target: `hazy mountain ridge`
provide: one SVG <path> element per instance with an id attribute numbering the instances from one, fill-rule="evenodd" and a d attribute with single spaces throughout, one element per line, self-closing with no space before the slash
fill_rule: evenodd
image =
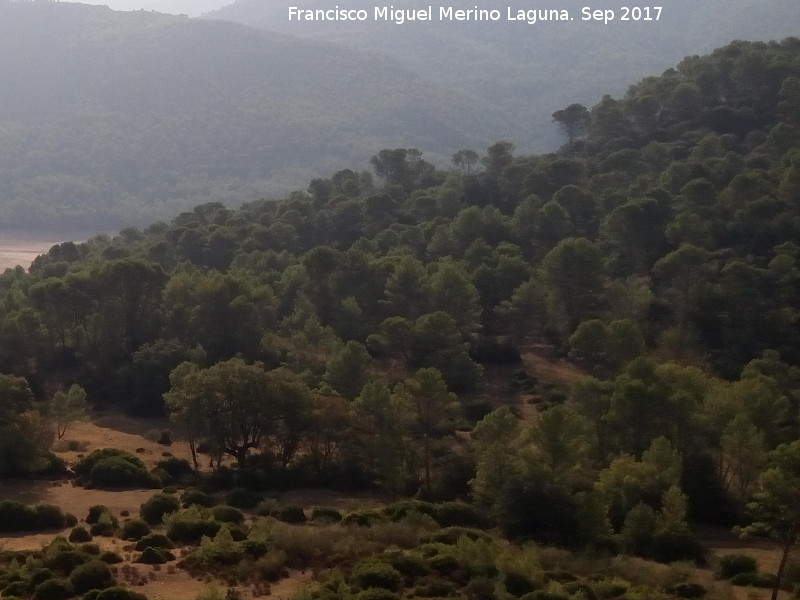
<path id="1" fill-rule="evenodd" d="M 120 226 L 165 218 L 200 201 L 220 200 L 232 203 L 270 193 L 279 194 L 302 184 L 311 176 L 367 159 L 380 147 L 419 145 L 446 154 L 455 146 L 487 144 L 507 120 L 476 100 L 444 89 L 394 64 L 359 52 L 335 49 L 327 42 L 302 40 L 229 23 L 197 20 L 143 12 L 121 13 L 98 7 L 69 4 L 21 4 L 0 2 L 0 100 L 4 108 L 0 126 L 0 215 L 6 225 L 69 226 L 91 222 L 99 226 Z"/>

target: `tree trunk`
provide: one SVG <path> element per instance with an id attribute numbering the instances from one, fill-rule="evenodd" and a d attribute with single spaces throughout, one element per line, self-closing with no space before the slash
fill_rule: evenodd
<path id="1" fill-rule="evenodd" d="M 792 541 L 785 541 L 783 545 L 781 560 L 776 575 L 776 580 L 773 589 L 772 588 L 771 600 L 777 600 L 778 595 L 780 588 L 783 574 L 787 561 L 791 547 L 794 542 Z"/>

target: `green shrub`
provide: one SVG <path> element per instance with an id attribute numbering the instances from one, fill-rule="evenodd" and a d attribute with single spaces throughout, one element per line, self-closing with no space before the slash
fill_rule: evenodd
<path id="1" fill-rule="evenodd" d="M 504 575 L 503 582 L 507 592 L 513 596 L 520 597 L 536 590 L 538 586 L 527 576 L 516 572 L 509 572 Z"/>
<path id="2" fill-rule="evenodd" d="M 386 516 L 379 511 L 371 509 L 363 509 L 354 511 L 346 515 L 341 522 L 342 525 L 356 525 L 366 527 L 370 527 L 376 523 L 383 522 L 387 520 Z"/>
<path id="3" fill-rule="evenodd" d="M 110 537 L 114 535 L 118 527 L 118 519 L 108 512 L 104 512 L 99 518 L 97 522 L 90 526 L 90 533 L 94 536 L 103 536 Z"/>
<path id="4" fill-rule="evenodd" d="M 80 482 L 89 483 L 101 487 L 139 487 L 152 488 L 161 487 L 161 482 L 148 472 L 143 462 L 138 457 L 123 450 L 115 449 L 101 449 L 93 452 L 79 461 L 74 468 Z"/>
<path id="5" fill-rule="evenodd" d="M 265 555 L 269 552 L 270 547 L 268 543 L 263 541 L 257 540 L 246 539 L 241 542 L 241 547 L 245 554 L 257 559 Z"/>
<path id="6" fill-rule="evenodd" d="M 109 550 L 103 552 L 99 555 L 99 559 L 107 564 L 117 564 L 122 563 L 124 559 L 117 553 Z"/>
<path id="7" fill-rule="evenodd" d="M 399 596 L 393 592 L 383 588 L 370 588 L 362 591 L 355 595 L 355 600 L 398 600 Z"/>
<path id="8" fill-rule="evenodd" d="M 351 581 L 356 585 L 363 589 L 372 588 L 381 588 L 392 591 L 398 591 L 402 585 L 403 581 L 402 575 L 393 567 L 387 563 L 378 561 L 374 559 L 366 559 L 356 564 L 351 573 Z"/>
<path id="9" fill-rule="evenodd" d="M 487 526 L 487 520 L 484 515 L 479 509 L 472 505 L 460 502 L 446 502 L 436 506 L 435 514 L 432 516 L 441 527 L 457 526 L 483 528 Z"/>
<path id="10" fill-rule="evenodd" d="M 140 510 L 140 515 L 144 521 L 150 524 L 161 524 L 165 515 L 180 510 L 180 505 L 179 500 L 173 496 L 168 494 L 160 493 L 154 495 L 141 505 Z"/>
<path id="11" fill-rule="evenodd" d="M 88 542 L 92 540 L 92 535 L 82 526 L 75 526 L 71 531 L 69 535 L 68 540 L 73 543 Z"/>
<path id="12" fill-rule="evenodd" d="M 418 555 L 396 550 L 383 553 L 380 558 L 388 563 L 405 577 L 412 579 L 423 576 L 429 573 L 429 569 L 425 561 Z"/>
<path id="13" fill-rule="evenodd" d="M 685 583 L 679 583 L 672 587 L 671 593 L 680 598 L 693 599 L 700 598 L 706 595 L 707 591 L 703 585 L 693 582 L 687 582 Z"/>
<path id="14" fill-rule="evenodd" d="M 57 506 L 47 505 L 28 506 L 19 502 L 10 500 L 2 500 L 0 504 L 0 532 L 40 531 L 48 529 L 63 528 L 65 524 L 65 517 Z"/>
<path id="15" fill-rule="evenodd" d="M 242 509 L 255 509 L 263 499 L 263 495 L 252 491 L 242 487 L 237 487 L 230 491 L 226 497 L 226 503 L 231 506 Z"/>
<path id="16" fill-rule="evenodd" d="M 158 462 L 155 469 L 162 473 L 166 474 L 168 482 L 173 483 L 178 483 L 190 481 L 194 477 L 195 473 L 191 465 L 187 460 L 174 457 L 169 457 Z"/>
<path id="17" fill-rule="evenodd" d="M 170 446 L 172 443 L 171 436 L 171 432 L 168 430 L 162 430 L 156 442 L 160 445 Z"/>
<path id="18" fill-rule="evenodd" d="M 288 572 L 286 567 L 287 557 L 286 553 L 281 550 L 275 550 L 265 553 L 259 557 L 255 565 L 256 571 L 261 579 L 269 581 L 276 581 L 286 576 Z"/>
<path id="19" fill-rule="evenodd" d="M 729 580 L 732 585 L 748 587 L 748 586 L 762 588 L 772 588 L 775 582 L 775 577 L 772 575 L 748 572 L 743 573 L 739 573 L 731 578 Z"/>
<path id="20" fill-rule="evenodd" d="M 99 556 L 101 552 L 100 548 L 97 544 L 93 543 L 82 543 L 78 548 L 79 551 L 89 555 Z"/>
<path id="21" fill-rule="evenodd" d="M 14 581 L 7 584 L 2 590 L 2 594 L 3 598 L 11 596 L 24 596 L 28 594 L 28 590 L 29 586 L 28 582 L 19 580 L 21 581 Z"/>
<path id="22" fill-rule="evenodd" d="M 34 588 L 41 583 L 49 579 L 53 579 L 57 576 L 49 569 L 45 568 L 40 568 L 33 571 L 28 579 L 28 583 L 30 588 Z"/>
<path id="23" fill-rule="evenodd" d="M 149 547 L 167 549 L 172 549 L 175 547 L 170 538 L 163 534 L 159 533 L 151 533 L 141 538 L 135 546 L 135 550 L 142 552 Z"/>
<path id="24" fill-rule="evenodd" d="M 244 515 L 242 511 L 232 506 L 224 505 L 213 506 L 211 513 L 214 519 L 220 522 L 228 523 L 241 524 L 244 522 Z"/>
<path id="25" fill-rule="evenodd" d="M 170 561 L 175 560 L 175 556 L 168 550 L 160 548 L 147 547 L 134 562 L 146 564 L 163 564 Z"/>
<path id="26" fill-rule="evenodd" d="M 447 553 L 440 554 L 437 554 L 429 558 L 428 563 L 430 568 L 443 575 L 449 575 L 459 570 L 461 566 L 458 560 L 454 555 Z"/>
<path id="27" fill-rule="evenodd" d="M 390 520 L 394 521 L 398 521 L 404 518 L 408 515 L 414 512 L 425 514 L 435 519 L 437 509 L 435 504 L 426 501 L 408 500 L 393 503 L 385 507 L 383 511 Z"/>
<path id="28" fill-rule="evenodd" d="M 457 586 L 453 583 L 445 579 L 438 577 L 425 577 L 417 581 L 413 591 L 414 596 L 424 598 L 444 598 L 457 595 Z"/>
<path id="29" fill-rule="evenodd" d="M 658 532 L 653 536 L 652 545 L 652 558 L 657 561 L 668 563 L 682 560 L 703 561 L 703 551 L 702 547 L 693 534 L 689 531 L 671 531 L 667 530 Z"/>
<path id="30" fill-rule="evenodd" d="M 48 568 L 55 570 L 64 574 L 68 574 L 81 565 L 89 561 L 92 558 L 87 554 L 70 549 L 68 550 L 61 550 L 56 549 L 45 552 L 44 565 Z"/>
<path id="31" fill-rule="evenodd" d="M 339 523 L 342 519 L 342 515 L 338 510 L 332 507 L 315 507 L 312 509 L 311 520 L 312 521 L 323 523 Z"/>
<path id="32" fill-rule="evenodd" d="M 99 560 L 93 560 L 74 569 L 70 575 L 69 580 L 76 593 L 84 593 L 92 589 L 103 589 L 115 585 L 115 581 L 108 564 Z"/>
<path id="33" fill-rule="evenodd" d="M 175 513 L 168 515 L 166 521 L 168 537 L 175 542 L 188 543 L 199 542 L 203 536 L 213 537 L 217 534 L 222 524 L 212 518 L 209 510 L 193 507 L 188 509 L 183 509 Z"/>
<path id="34" fill-rule="evenodd" d="M 147 535 L 151 532 L 149 525 L 144 520 L 138 519 L 130 519 L 123 522 L 120 534 L 120 538 L 124 540 L 136 541 Z"/>
<path id="35" fill-rule="evenodd" d="M 115 587 L 106 588 L 105 590 L 98 590 L 97 596 L 91 599 L 86 598 L 88 594 L 83 597 L 83 600 L 148 600 L 145 595 L 132 591 L 122 587 L 115 586 Z"/>
<path id="36" fill-rule="evenodd" d="M 491 541 L 491 536 L 479 530 L 463 527 L 447 527 L 424 537 L 421 541 L 425 543 L 442 543 L 450 545 L 455 545 L 462 536 L 474 541 L 478 540 Z"/>
<path id="37" fill-rule="evenodd" d="M 97 523 L 101 515 L 105 513 L 110 513 L 109 509 L 104 505 L 94 505 L 89 508 L 87 516 L 85 520 L 87 524 L 93 524 Z"/>
<path id="38" fill-rule="evenodd" d="M 721 579 L 729 579 L 737 575 L 747 573 L 758 573 L 758 563 L 756 559 L 748 555 L 740 554 L 724 555 L 719 562 L 718 574 Z"/>
<path id="39" fill-rule="evenodd" d="M 273 509 L 272 516 L 281 521 L 294 524 L 304 523 L 307 519 L 303 508 L 297 505 L 286 505 L 282 506 L 278 506 Z"/>
<path id="40" fill-rule="evenodd" d="M 184 492 L 181 497 L 181 501 L 183 508 L 188 508 L 189 506 L 196 505 L 203 507 L 212 507 L 215 503 L 213 498 L 209 494 L 197 489 L 191 489 Z"/>
<path id="41" fill-rule="evenodd" d="M 48 579 L 35 587 L 33 596 L 35 600 L 65 600 L 72 597 L 74 593 L 72 586 L 67 582 L 63 580 L 53 579 Z"/>

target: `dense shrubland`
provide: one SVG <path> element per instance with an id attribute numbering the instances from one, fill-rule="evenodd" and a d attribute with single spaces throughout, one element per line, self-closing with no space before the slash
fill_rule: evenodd
<path id="1" fill-rule="evenodd" d="M 20 268 L 0 276 L 0 351 L 2 407 L 0 473 L 17 474 L 37 470 L 51 438 L 42 397 L 52 381 L 79 383 L 95 405 L 121 407 L 135 414 L 170 414 L 177 433 L 190 445 L 195 464 L 210 461 L 211 473 L 195 474 L 190 466 L 167 460 L 150 473 L 134 457 L 102 450 L 75 466 L 80 481 L 94 485 L 196 485 L 183 498 L 152 500 L 141 516 L 179 544 L 201 544 L 186 560 L 191 569 L 238 568 L 252 557 L 274 578 L 286 567 L 353 567 L 309 594 L 316 598 L 353 594 L 363 598 L 466 596 L 488 599 L 504 584 L 530 600 L 596 595 L 605 597 L 698 593 L 682 579 L 640 590 L 628 572 L 625 584 L 548 574 L 544 567 L 512 569 L 502 561 L 522 561 L 503 541 L 458 528 L 496 526 L 506 538 L 660 560 L 705 560 L 689 523 L 741 524 L 778 537 L 788 552 L 800 520 L 783 500 L 800 489 L 800 383 L 798 331 L 800 196 L 800 39 L 767 44 L 737 42 L 708 56 L 688 58 L 659 77 L 646 78 L 618 100 L 607 97 L 590 110 L 574 105 L 554 115 L 570 139 L 559 154 L 519 158 L 505 141 L 492 145 L 484 154 L 458 152 L 451 172 L 436 171 L 415 149 L 383 150 L 371 160 L 376 175 L 343 170 L 279 202 L 255 202 L 235 211 L 207 203 L 164 224 L 54 247 L 25 273 Z M 360 511 L 301 526 L 306 512 L 267 501 L 270 494 L 301 486 L 378 490 L 390 497 L 417 494 L 430 504 Z M 521 357 L 531 352 L 569 359 L 582 375 L 561 389 L 546 386 L 524 371 Z M 213 495 L 266 516 L 253 527 L 233 507 L 211 507 Z M 116 517 L 99 510 L 91 535 L 115 535 Z M 399 546 L 403 559 L 375 558 L 383 544 Z M 520 420 L 524 399 L 537 402 L 537 419 Z M 169 561 L 169 555 L 140 546 L 146 562 Z M 337 546 L 342 530 L 354 534 L 359 550 Z M 406 560 L 428 573 L 412 580 Z"/>

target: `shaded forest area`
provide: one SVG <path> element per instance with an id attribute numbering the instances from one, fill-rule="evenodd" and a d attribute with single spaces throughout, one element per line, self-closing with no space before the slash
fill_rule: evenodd
<path id="1" fill-rule="evenodd" d="M 516 538 L 671 560 L 703 558 L 688 522 L 740 525 L 778 536 L 786 552 L 796 538 L 800 517 L 791 508 L 800 480 L 800 355 L 800 270 L 800 39 L 767 43 L 738 42 L 636 84 L 621 100 L 606 96 L 590 110 L 573 104 L 554 114 L 567 142 L 557 154 L 518 157 L 509 142 L 496 142 L 481 155 L 468 149 L 455 152 L 451 171 L 436 170 L 417 149 L 383 149 L 371 159 L 372 172 L 343 170 L 279 201 L 253 201 L 234 211 L 214 202 L 147 228 L 54 247 L 25 270 L 9 270 L 0 279 L 0 358 L 4 416 L 0 432 L 0 473 L 17 475 L 40 467 L 47 434 L 40 409 L 53 389 L 78 383 L 95 405 L 121 407 L 135 414 L 169 414 L 195 450 L 218 464 L 225 455 L 237 465 L 215 470 L 216 485 L 269 489 L 323 485 L 473 503 L 469 510 Z M 521 369 L 520 354 L 533 342 L 577 363 L 586 375 L 567 388 L 544 388 Z M 524 423 L 516 415 L 521 388 L 539 396 L 538 418 Z M 505 373 L 508 394 L 499 397 L 486 392 L 497 372 Z M 87 456 L 78 475 L 91 477 L 95 463 L 113 455 Z M 104 463 L 111 473 L 141 471 L 140 466 Z M 155 486 L 160 473 L 142 473 Z"/>

